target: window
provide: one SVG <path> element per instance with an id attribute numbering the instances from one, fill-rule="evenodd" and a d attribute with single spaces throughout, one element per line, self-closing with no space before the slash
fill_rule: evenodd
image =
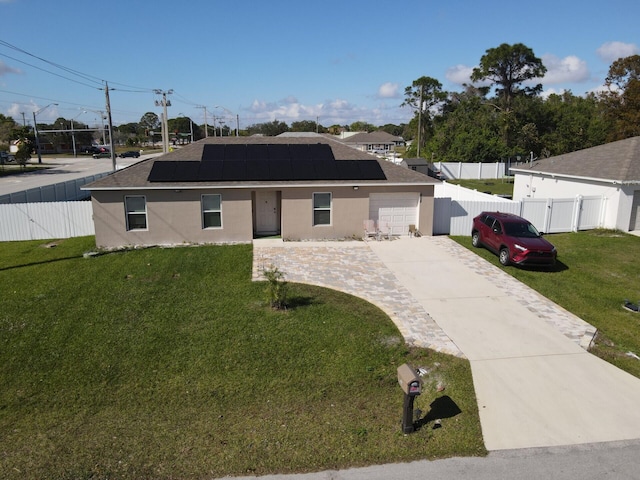
<path id="1" fill-rule="evenodd" d="M 146 196 L 125 196 L 125 203 L 127 231 L 136 230 L 147 230 Z"/>
<path id="2" fill-rule="evenodd" d="M 313 225 L 331 225 L 331 209 L 332 193 L 313 193 Z"/>
<path id="3" fill-rule="evenodd" d="M 210 194 L 208 195 L 202 195 L 202 224 L 204 229 L 209 228 L 222 228 L 221 194 Z"/>

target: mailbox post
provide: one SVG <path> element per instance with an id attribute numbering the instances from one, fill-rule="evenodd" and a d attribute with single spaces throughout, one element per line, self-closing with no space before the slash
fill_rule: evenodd
<path id="1" fill-rule="evenodd" d="M 421 394 L 422 381 L 416 371 L 406 363 L 397 368 L 399 386 L 403 389 L 404 395 L 402 429 L 405 434 L 415 432 L 415 427 L 413 419 L 414 404 L 414 400 L 416 396 Z"/>

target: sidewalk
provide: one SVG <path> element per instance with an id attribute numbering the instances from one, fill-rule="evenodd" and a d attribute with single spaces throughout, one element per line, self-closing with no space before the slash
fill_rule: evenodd
<path id="1" fill-rule="evenodd" d="M 288 280 L 325 286 L 361 296 L 382 308 L 392 319 L 408 342 L 468 358 L 471 365 L 485 443 L 488 450 L 546 447 L 636 439 L 640 437 L 640 380 L 589 354 L 586 350 L 595 332 L 594 328 L 446 237 L 405 238 L 378 242 L 304 242 L 256 241 L 254 245 L 254 278 L 258 278 L 260 266 L 276 265 L 285 273 Z"/>

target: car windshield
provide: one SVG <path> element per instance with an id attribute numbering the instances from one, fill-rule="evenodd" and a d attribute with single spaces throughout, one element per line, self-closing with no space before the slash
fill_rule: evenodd
<path id="1" fill-rule="evenodd" d="M 504 226 L 506 234 L 510 236 L 524 238 L 536 238 L 540 236 L 540 234 L 537 230 L 531 223 L 517 222 L 513 223 L 505 223 Z"/>

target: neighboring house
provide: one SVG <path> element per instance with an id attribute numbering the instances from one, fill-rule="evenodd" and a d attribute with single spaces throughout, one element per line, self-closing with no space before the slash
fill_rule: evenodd
<path id="1" fill-rule="evenodd" d="M 358 150 L 365 152 L 377 154 L 383 154 L 395 151 L 395 146 L 404 146 L 404 140 L 400 137 L 394 136 L 382 130 L 369 133 L 359 133 L 347 137 L 341 140 L 344 143 Z"/>
<path id="2" fill-rule="evenodd" d="M 407 234 L 409 225 L 415 225 L 423 234 L 432 235 L 434 184 L 438 182 L 426 176 L 353 149 L 335 140 L 313 137 L 215 137 L 204 139 L 164 155 L 143 161 L 89 184 L 84 188 L 91 191 L 97 247 L 110 248 L 138 245 L 162 245 L 239 242 L 251 242 L 254 237 L 279 234 L 285 240 L 362 238 L 364 219 L 387 221 L 396 235 Z"/>
<path id="3" fill-rule="evenodd" d="M 423 158 L 419 157 L 420 158 L 409 158 L 400 160 L 400 165 L 411 170 L 416 171 L 440 180 L 442 179 L 442 173 L 434 167 L 434 165 Z"/>
<path id="4" fill-rule="evenodd" d="M 634 137 L 607 144 L 536 161 L 529 165 L 510 169 L 514 174 L 514 187 L 513 200 L 525 198 L 567 198 L 579 196 L 600 196 L 606 199 L 606 211 L 603 217 L 603 227 L 627 231 L 640 229 L 640 137 Z"/>

